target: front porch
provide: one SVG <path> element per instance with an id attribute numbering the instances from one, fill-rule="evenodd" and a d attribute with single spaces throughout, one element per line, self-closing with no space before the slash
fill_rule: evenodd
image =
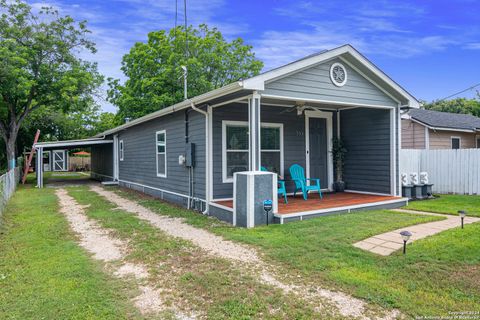
<path id="1" fill-rule="evenodd" d="M 319 216 L 341 213 L 348 213 L 352 211 L 356 211 L 368 209 L 388 209 L 401 207 L 407 205 L 408 199 L 399 197 L 378 195 L 350 192 L 345 192 L 341 193 L 323 193 L 323 199 L 319 198 L 318 194 L 310 194 L 308 200 L 304 200 L 300 194 L 294 197 L 292 195 L 288 196 L 288 204 L 284 203 L 283 199 L 278 198 L 278 213 L 274 213 L 275 220 L 280 223 L 311 218 Z M 223 201 L 217 201 L 212 204 L 215 206 L 222 207 L 233 212 L 233 200 L 225 200 Z"/>

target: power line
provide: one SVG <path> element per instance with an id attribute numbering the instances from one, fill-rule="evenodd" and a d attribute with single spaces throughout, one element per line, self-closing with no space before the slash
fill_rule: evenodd
<path id="1" fill-rule="evenodd" d="M 185 44 L 186 48 L 185 53 L 187 59 L 189 55 L 188 46 L 188 37 L 187 20 L 187 4 L 186 0 L 184 0 L 184 14 L 185 32 L 185 39 L 186 43 Z"/>
<path id="2" fill-rule="evenodd" d="M 176 41 L 177 22 L 178 18 L 178 0 L 175 0 L 175 17 L 174 22 L 175 20 L 174 25 L 174 41 Z"/>
<path id="3" fill-rule="evenodd" d="M 460 94 L 467 91 L 471 90 L 479 86 L 480 86 L 480 83 L 478 83 L 463 90 L 448 96 L 444 98 L 437 101 L 438 102 L 439 102 L 443 101 Z"/>

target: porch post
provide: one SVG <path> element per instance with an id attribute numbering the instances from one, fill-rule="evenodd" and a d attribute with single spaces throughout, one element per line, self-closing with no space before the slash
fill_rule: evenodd
<path id="1" fill-rule="evenodd" d="M 118 181 L 119 179 L 119 167 L 118 146 L 119 141 L 118 139 L 118 135 L 114 135 L 113 138 L 113 181 Z"/>
<path id="2" fill-rule="evenodd" d="M 37 155 L 37 165 L 36 170 L 37 186 L 38 188 L 42 188 L 43 186 L 43 148 L 38 148 L 36 149 Z"/>
<path id="3" fill-rule="evenodd" d="M 260 171 L 261 161 L 260 142 L 261 126 L 260 111 L 261 107 L 260 94 L 255 91 L 248 101 L 248 108 L 249 142 L 249 171 Z"/>

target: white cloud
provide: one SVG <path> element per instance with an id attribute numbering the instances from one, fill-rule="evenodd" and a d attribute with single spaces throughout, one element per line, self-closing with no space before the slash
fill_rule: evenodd
<path id="1" fill-rule="evenodd" d="M 466 44 L 464 48 L 474 50 L 480 50 L 480 42 L 474 42 Z"/>

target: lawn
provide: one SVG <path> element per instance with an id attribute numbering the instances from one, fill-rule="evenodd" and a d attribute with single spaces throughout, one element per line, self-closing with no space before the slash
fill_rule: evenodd
<path id="1" fill-rule="evenodd" d="M 318 319 L 318 314 L 313 311 L 314 307 L 293 295 L 285 296 L 278 290 L 262 284 L 256 279 L 236 267 L 227 261 L 209 256 L 186 241 L 168 236 L 152 226 L 147 222 L 140 220 L 130 213 L 118 209 L 114 205 L 95 193 L 87 191 L 86 187 L 68 188 L 69 192 L 81 205 L 89 205 L 85 213 L 104 227 L 114 231 L 115 236 L 129 241 L 129 255 L 128 260 L 132 262 L 140 262 L 149 267 L 150 281 L 169 291 L 171 296 L 164 297 L 166 302 L 184 309 L 192 308 L 199 311 L 209 319 Z M 328 318 L 332 317 L 325 313 Z"/>
<path id="2" fill-rule="evenodd" d="M 428 211 L 440 213 L 451 214 L 457 215 L 459 210 L 466 210 L 468 215 L 473 216 L 480 217 L 480 196 L 460 195 L 436 195 L 436 199 L 427 200 L 421 201 L 413 201 L 409 202 L 408 209 L 423 211 Z"/>
<path id="3" fill-rule="evenodd" d="M 96 263 L 81 249 L 77 245 L 64 218 L 57 211 L 57 200 L 52 189 L 39 189 L 24 187 L 20 187 L 9 203 L 0 221 L 0 319 L 141 319 L 116 280 L 106 276 L 100 265 Z"/>
<path id="4" fill-rule="evenodd" d="M 232 240 L 249 244 L 256 247 L 264 254 L 265 258 L 281 267 L 280 271 L 299 281 L 324 285 L 347 292 L 382 306 L 396 308 L 411 316 L 430 316 L 447 315 L 451 311 L 480 311 L 480 243 L 478 236 L 480 232 L 480 224 L 467 225 L 464 230 L 453 229 L 417 242 L 408 248 L 408 253 L 405 257 L 399 252 L 387 257 L 379 256 L 353 247 L 352 243 L 376 234 L 410 225 L 434 220 L 437 217 L 413 215 L 388 211 L 371 211 L 325 217 L 280 225 L 274 225 L 247 230 L 226 225 L 217 221 L 159 201 L 132 191 L 118 190 L 122 195 L 137 199 L 142 204 L 160 213 L 185 218 L 188 223 L 205 228 Z"/>

